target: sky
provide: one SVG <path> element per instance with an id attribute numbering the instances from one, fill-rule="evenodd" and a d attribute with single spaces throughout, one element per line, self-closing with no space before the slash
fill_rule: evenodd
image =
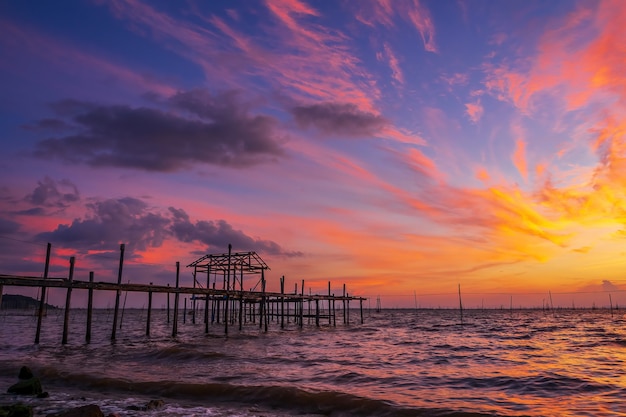
<path id="1" fill-rule="evenodd" d="M 207 253 L 225 253 L 230 242 L 235 252 L 256 251 L 269 266 L 268 289 L 277 291 L 283 275 L 289 288 L 303 280 L 309 292 L 340 291 L 344 282 L 350 294 L 381 300 L 384 307 L 442 307 L 458 305 L 459 284 L 466 306 L 541 306 L 551 295 L 555 304 L 587 306 L 626 303 L 626 24 L 626 1 L 337 0 L 145 1 L 137 0 L 0 2 L 0 273 L 42 276 L 47 241 L 52 244 L 52 275 L 67 276 L 70 255 L 76 257 L 76 279 L 116 280 L 120 243 L 126 244 L 124 282 L 173 284 L 176 261 L 182 265 L 182 285 L 191 285 L 189 263 Z"/>

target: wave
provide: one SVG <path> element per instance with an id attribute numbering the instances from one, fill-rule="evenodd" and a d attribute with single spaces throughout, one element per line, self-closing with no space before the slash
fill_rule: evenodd
<path id="1" fill-rule="evenodd" d="M 231 403 L 261 406 L 295 414 L 319 414 L 327 416 L 358 417 L 424 417 L 428 416 L 439 417 L 492 417 L 496 415 L 464 410 L 454 410 L 443 408 L 421 408 L 400 406 L 390 401 L 368 398 L 337 391 L 311 391 L 291 386 L 263 385 L 240 385 L 218 382 L 202 383 L 179 382 L 170 380 L 138 382 L 124 379 L 101 377 L 88 374 L 63 372 L 53 367 L 46 367 L 38 371 L 46 386 L 53 386 L 61 391 L 65 388 L 94 391 L 101 395 L 111 394 L 132 396 L 137 395 L 156 396 L 173 399 L 214 405 L 216 403 Z"/>

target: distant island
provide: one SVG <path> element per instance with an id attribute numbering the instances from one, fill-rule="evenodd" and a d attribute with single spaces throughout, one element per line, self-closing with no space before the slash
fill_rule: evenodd
<path id="1" fill-rule="evenodd" d="M 40 300 L 35 299 L 31 297 L 27 296 L 12 294 L 2 294 L 2 301 L 0 305 L 0 309 L 26 309 L 35 310 L 39 308 Z M 55 309 L 58 308 L 52 305 L 45 304 L 45 309 Z"/>

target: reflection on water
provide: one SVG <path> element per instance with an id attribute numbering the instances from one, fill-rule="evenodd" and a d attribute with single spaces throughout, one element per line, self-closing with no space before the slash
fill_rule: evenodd
<path id="1" fill-rule="evenodd" d="M 45 317 L 40 346 L 33 346 L 35 318 L 0 314 L 0 375 L 15 372 L 16 364 L 28 364 L 45 377 L 50 386 L 78 388 L 109 392 L 109 396 L 125 396 L 130 391 L 144 395 L 159 395 L 193 403 L 195 407 L 210 398 L 211 402 L 234 401 L 276 408 L 276 413 L 307 412 L 342 415 L 424 415 L 479 412 L 498 415 L 595 416 L 626 415 L 625 391 L 626 337 L 621 316 L 612 317 L 604 311 L 561 311 L 553 315 L 538 311 L 468 311 L 461 326 L 458 312 L 445 310 L 410 311 L 390 310 L 369 314 L 364 325 L 315 328 L 314 324 L 301 329 L 292 324 L 283 331 L 275 322 L 265 334 L 253 325 L 224 337 L 220 326 L 210 327 L 210 334 L 204 334 L 204 324 L 179 323 L 179 336 L 173 340 L 163 312 L 153 313 L 152 337 L 145 337 L 145 311 L 127 311 L 116 343 L 110 343 L 112 318 L 108 311 L 98 311 L 95 316 L 91 345 L 84 344 L 85 312 L 73 313 L 68 346 L 61 346 L 62 312 Z"/>

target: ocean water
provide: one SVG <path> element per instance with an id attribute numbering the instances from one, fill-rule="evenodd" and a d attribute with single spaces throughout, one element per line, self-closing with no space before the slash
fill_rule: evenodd
<path id="1" fill-rule="evenodd" d="M 0 311 L 0 392 L 16 381 L 20 366 L 27 365 L 41 378 L 49 399 L 21 398 L 1 393 L 0 404 L 21 400 L 34 405 L 36 416 L 86 404 L 98 404 L 106 414 L 115 412 L 122 416 L 443 416 L 626 416 L 626 326 L 621 309 L 612 317 L 607 310 L 559 310 L 555 312 L 516 310 L 466 310 L 462 324 L 457 310 L 400 310 L 366 311 L 363 325 L 355 310 L 347 327 L 338 316 L 337 327 L 306 322 L 302 329 L 291 321 L 282 331 L 278 323 L 270 322 L 267 334 L 251 323 L 240 332 L 235 324 L 225 337 L 222 325 L 211 325 L 206 335 L 201 318 L 196 324 L 179 319 L 178 336 L 174 339 L 164 311 L 153 311 L 150 337 L 145 336 L 146 311 L 127 310 L 114 343 L 110 341 L 112 314 L 108 309 L 95 311 L 91 344 L 85 344 L 85 311 L 72 311 L 68 345 L 61 345 L 63 311 L 50 311 L 43 321 L 40 345 L 33 345 L 37 321 L 33 314 Z M 166 405 L 158 410 L 142 412 L 127 410 L 128 405 L 143 405 L 152 399 L 163 399 Z"/>

